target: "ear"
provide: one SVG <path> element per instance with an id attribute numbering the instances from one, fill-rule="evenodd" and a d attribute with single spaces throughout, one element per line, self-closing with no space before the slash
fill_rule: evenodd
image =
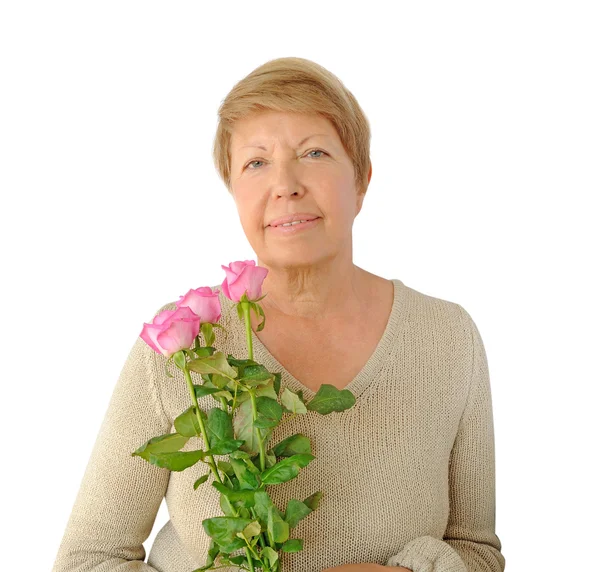
<path id="1" fill-rule="evenodd" d="M 362 204 L 366 193 L 366 188 L 365 191 L 361 193 L 357 193 L 356 202 L 356 215 L 354 216 L 357 216 L 362 208 Z M 370 166 L 368 176 L 368 182 L 369 184 L 372 174 L 372 164 L 370 161 Z"/>
<path id="2" fill-rule="evenodd" d="M 357 193 L 356 200 L 356 212 L 355 216 L 357 216 L 361 210 L 365 194 L 367 194 L 364 192 L 360 192 L 362 193 Z"/>

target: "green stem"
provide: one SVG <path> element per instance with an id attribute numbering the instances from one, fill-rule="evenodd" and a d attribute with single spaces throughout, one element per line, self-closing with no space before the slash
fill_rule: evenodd
<path id="1" fill-rule="evenodd" d="M 184 367 L 183 370 L 188 386 L 193 403 L 195 407 L 197 418 L 207 451 L 210 447 L 210 446 L 205 426 L 202 418 L 191 376 L 191 375 L 187 367 Z M 222 484 L 223 482 L 217 468 L 213 455 L 209 454 L 209 464 L 217 480 Z M 250 572 L 254 572 L 254 568 L 250 550 L 246 546 L 245 551 L 250 568 Z M 236 517 L 238 517 L 239 513 L 231 503 L 227 497 L 225 497 L 228 504 L 231 510 Z"/>
<path id="2" fill-rule="evenodd" d="M 249 359 L 253 360 L 252 338 L 252 334 L 250 316 L 250 304 L 247 302 L 240 302 L 241 305 L 245 323 L 246 337 Z M 255 428 L 256 435 L 259 442 L 260 461 L 261 471 L 264 471 L 266 467 L 265 452 L 264 442 L 263 442 L 259 428 Z M 250 389 L 250 394 L 253 412 L 253 420 L 256 420 L 257 416 L 256 402 L 256 398 L 252 389 Z"/>
<path id="3" fill-rule="evenodd" d="M 229 413 L 228 405 L 225 397 L 221 395 L 220 400 L 222 404 L 222 409 L 227 413 Z"/>
<path id="4" fill-rule="evenodd" d="M 195 407 L 196 415 L 207 451 L 210 449 L 209 441 L 204 423 L 201 414 L 192 380 L 191 375 L 187 367 L 184 367 L 183 371 L 185 376 L 192 401 Z M 213 455 L 210 454 L 208 463 L 218 481 L 222 484 L 222 480 L 216 466 Z"/>
<path id="5" fill-rule="evenodd" d="M 248 351 L 248 358 L 253 361 L 253 354 L 252 335 L 250 315 L 250 304 L 247 302 L 240 302 L 245 324 L 246 339 Z M 261 472 L 265 470 L 266 466 L 265 449 L 263 440 L 259 428 L 255 428 L 256 433 L 259 444 L 260 462 Z M 249 390 L 252 405 L 253 415 L 253 421 L 257 418 L 256 398 L 253 389 Z M 267 546 L 262 532 L 259 537 L 259 541 L 262 547 Z M 250 510 L 253 517 L 258 520 L 255 511 L 251 508 Z M 274 549 L 276 547 L 270 546 Z"/>
<path id="6" fill-rule="evenodd" d="M 274 551 L 278 552 L 276 550 L 275 542 L 271 542 L 270 538 L 267 534 L 267 538 L 269 542 L 269 545 Z M 267 533 L 261 533 L 259 540 L 263 548 L 267 546 L 264 540 L 263 534 Z M 259 520 L 254 508 L 249 509 L 254 519 Z M 266 487 L 263 483 L 257 491 L 264 491 Z M 275 570 L 277 570 L 279 563 L 279 559 L 276 564 Z"/>
<path id="7" fill-rule="evenodd" d="M 261 471 L 262 473 L 266 467 L 265 448 L 259 428 L 255 426 L 255 430 L 259 444 L 260 461 Z M 257 419 L 256 397 L 252 389 L 249 391 L 251 400 L 253 413 L 253 420 Z"/>
<path id="8" fill-rule="evenodd" d="M 266 545 L 263 534 L 262 532 L 259 536 L 259 541 L 262 547 L 264 548 L 267 546 Z M 252 515 L 254 519 L 259 520 L 255 511 L 254 508 L 250 507 L 250 512 Z"/>
<path id="9" fill-rule="evenodd" d="M 254 565 L 250 549 L 247 545 L 245 548 L 245 550 L 246 554 L 249 566 L 250 566 L 250 571 L 253 572 L 255 571 L 254 566 Z M 248 545 L 247 541 L 246 542 Z"/>
<path id="10" fill-rule="evenodd" d="M 248 355 L 249 359 L 253 360 L 253 351 L 251 323 L 250 316 L 250 306 L 249 302 L 239 302 L 241 305 L 245 323 L 246 338 L 248 351 Z"/>

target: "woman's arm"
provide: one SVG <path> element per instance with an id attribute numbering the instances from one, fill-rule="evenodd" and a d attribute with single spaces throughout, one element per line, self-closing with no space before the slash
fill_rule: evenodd
<path id="1" fill-rule="evenodd" d="M 53 566 L 52 572 L 108 570 L 151 572 L 156 570 L 144 562 L 145 554 L 143 542 L 148 538 L 167 487 L 170 473 L 167 469 L 158 467 L 131 453 L 151 438 L 170 431 L 171 425 L 163 411 L 155 380 L 162 374 L 154 352 L 139 336 L 132 347 L 119 376 L 92 451 Z"/>
<path id="2" fill-rule="evenodd" d="M 492 401 L 486 352 L 478 329 L 471 317 L 461 305 L 462 313 L 471 330 L 473 343 L 473 368 L 469 394 L 451 454 L 449 468 L 449 494 L 450 512 L 447 526 L 443 539 L 425 536 L 414 539 L 404 546 L 402 551 L 388 560 L 386 566 L 404 566 L 418 572 L 503 572 L 505 567 L 505 559 L 501 552 L 501 543 L 495 532 L 495 461 Z"/>

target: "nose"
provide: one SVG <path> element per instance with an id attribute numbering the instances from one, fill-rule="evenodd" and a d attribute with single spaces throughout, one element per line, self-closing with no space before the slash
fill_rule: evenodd
<path id="1" fill-rule="evenodd" d="M 272 193 L 273 197 L 286 196 L 300 196 L 304 194 L 304 187 L 294 171 L 294 166 L 285 163 L 281 163 L 272 169 L 273 177 L 271 181 Z"/>

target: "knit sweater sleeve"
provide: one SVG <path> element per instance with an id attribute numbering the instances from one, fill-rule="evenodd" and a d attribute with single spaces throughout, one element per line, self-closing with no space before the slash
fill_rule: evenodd
<path id="1" fill-rule="evenodd" d="M 119 376 L 85 470 L 58 552 L 52 572 L 119 571 L 151 572 L 156 570 L 144 562 L 145 554 L 143 543 L 149 536 L 168 484 L 170 471 L 156 466 L 131 453 L 151 438 L 169 432 L 171 424 L 163 411 L 157 387 L 157 377 L 163 374 L 157 355 L 139 336 L 130 350 Z"/>
<path id="2" fill-rule="evenodd" d="M 479 330 L 469 314 L 459 305 L 462 314 L 470 326 L 473 352 L 472 375 L 468 396 L 451 453 L 449 465 L 449 517 L 443 539 L 426 536 L 414 538 L 405 545 L 400 553 L 393 556 L 387 561 L 386 566 L 402 566 L 417 572 L 502 572 L 505 568 L 505 559 L 501 552 L 501 543 L 495 532 L 495 461 L 492 401 L 487 357 Z"/>

